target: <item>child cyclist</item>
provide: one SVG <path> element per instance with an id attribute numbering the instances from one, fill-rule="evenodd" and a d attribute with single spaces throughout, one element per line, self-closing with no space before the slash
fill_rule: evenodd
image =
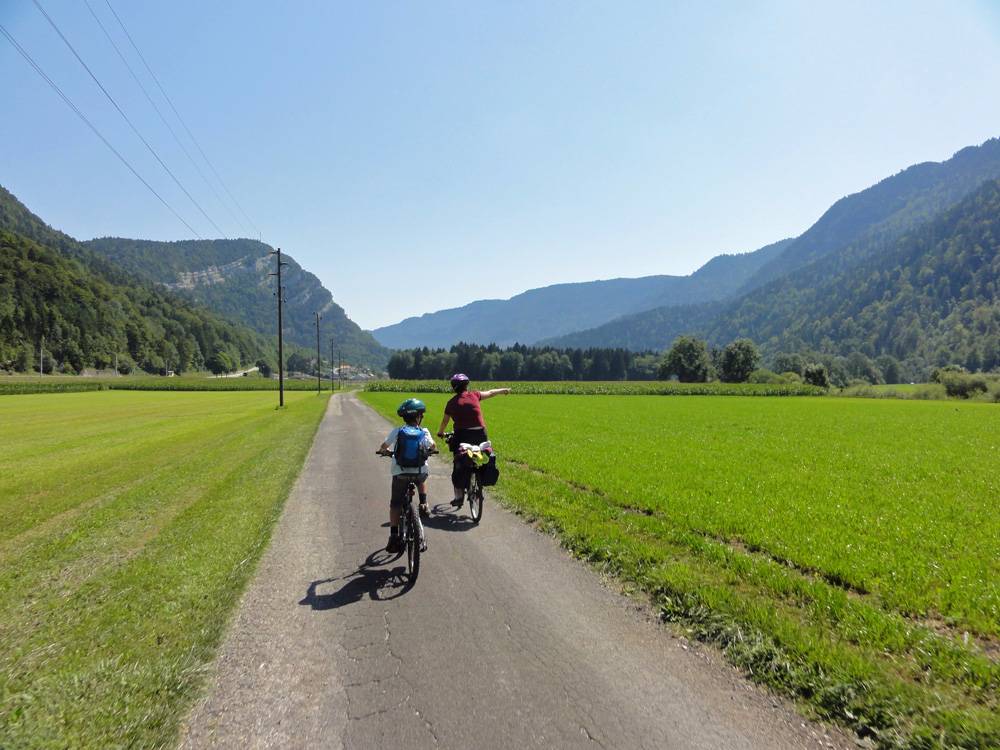
<path id="1" fill-rule="evenodd" d="M 435 444 L 429 430 L 420 426 L 426 409 L 425 404 L 418 399 L 409 398 L 398 407 L 397 414 L 405 420 L 403 425 L 392 430 L 376 452 L 381 455 L 394 455 L 391 470 L 392 477 L 390 507 L 390 537 L 385 551 L 392 553 L 400 552 L 402 548 L 399 537 L 399 521 L 408 486 L 411 482 L 417 485 L 419 496 L 419 511 L 422 516 L 428 515 L 426 484 L 428 473 L 426 462 L 429 455 L 435 452 Z M 426 543 L 421 529 L 421 549 L 426 551 Z"/>

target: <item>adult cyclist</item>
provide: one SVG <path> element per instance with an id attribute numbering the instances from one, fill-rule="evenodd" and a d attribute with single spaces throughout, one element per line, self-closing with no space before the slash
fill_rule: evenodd
<path id="1" fill-rule="evenodd" d="M 449 421 L 454 421 L 454 432 L 448 446 L 454 455 L 452 478 L 454 493 L 454 499 L 451 504 L 455 507 L 461 507 L 464 500 L 464 491 L 467 486 L 471 469 L 462 462 L 457 452 L 460 443 L 479 444 L 488 439 L 480 401 L 499 395 L 505 395 L 511 392 L 509 388 L 502 388 L 483 391 L 469 391 L 470 380 L 468 376 L 462 373 L 456 373 L 449 380 L 455 394 L 447 403 L 442 421 L 438 433 L 438 437 L 443 437 Z"/>

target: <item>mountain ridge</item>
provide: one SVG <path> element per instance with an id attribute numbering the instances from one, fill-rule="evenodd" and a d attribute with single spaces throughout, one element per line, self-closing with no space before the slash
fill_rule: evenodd
<path id="1" fill-rule="evenodd" d="M 87 367 L 105 368 L 116 363 L 127 368 L 137 365 L 150 372 L 204 368 L 211 359 L 222 357 L 232 364 L 251 364 L 258 358 L 276 359 L 274 348 L 268 338 L 117 267 L 36 216 L 8 190 L 0 189 L 0 367 L 25 371 L 36 366 L 35 356 L 43 342 L 47 366 L 55 362 L 75 373 Z"/>
<path id="2" fill-rule="evenodd" d="M 277 335 L 273 279 L 268 275 L 273 269 L 272 248 L 265 243 L 250 239 L 218 240 L 188 240 L 165 242 L 103 236 L 83 243 L 86 247 L 128 270 L 245 324 L 262 334 Z M 316 343 L 314 312 L 322 315 L 320 335 L 323 357 L 329 357 L 330 339 L 348 363 L 382 370 L 388 361 L 389 351 L 351 320 L 316 276 L 302 267 L 293 257 L 283 252 L 282 259 L 288 264 L 283 273 L 283 283 L 286 289 L 285 334 L 289 341 L 314 350 Z"/>
<path id="3" fill-rule="evenodd" d="M 460 341 L 475 343 L 507 345 L 515 343 L 530 344 L 569 330 L 582 320 L 610 320 L 627 313 L 658 306 L 668 300 L 673 304 L 718 299 L 731 293 L 762 264 L 780 253 L 791 240 L 782 240 L 751 252 L 717 255 L 687 276 L 656 275 L 558 284 L 531 289 L 507 299 L 479 300 L 460 307 L 446 309 L 408 318 L 396 324 L 376 329 L 372 332 L 381 343 L 396 348 L 449 346 Z"/>
<path id="4" fill-rule="evenodd" d="M 990 139 L 979 146 L 965 147 L 945 162 L 926 162 L 904 169 L 872 186 L 835 202 L 809 229 L 793 241 L 725 304 L 710 306 L 660 307 L 621 317 L 600 326 L 544 341 L 555 346 L 626 346 L 639 349 L 663 349 L 681 334 L 707 336 L 712 343 L 725 343 L 724 337 L 752 336 L 755 331 L 724 322 L 754 315 L 763 317 L 771 307 L 778 289 L 789 295 L 788 284 L 816 284 L 818 275 L 844 272 L 870 258 L 892 250 L 903 237 L 921 227 L 980 188 L 984 182 L 1000 177 L 1000 139 Z M 839 224 L 842 232 L 832 240 L 829 229 Z M 779 267 L 782 272 L 776 275 L 771 266 Z"/>

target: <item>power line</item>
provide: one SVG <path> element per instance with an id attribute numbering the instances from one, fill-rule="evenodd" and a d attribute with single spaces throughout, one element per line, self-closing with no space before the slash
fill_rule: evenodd
<path id="1" fill-rule="evenodd" d="M 46 19 L 107 98 L 136 135 L 143 143 L 161 166 L 206 219 L 222 236 L 226 235 L 204 210 L 160 157 L 156 151 L 142 135 L 136 127 L 72 45 L 55 22 L 44 9 L 38 0 L 33 0 L 35 5 Z"/>
<path id="2" fill-rule="evenodd" d="M 166 92 L 159 80 L 151 68 L 109 0 L 104 0 L 118 22 L 126 36 L 173 112 L 226 193 L 233 202 L 252 228 L 257 232 L 258 236 L 262 233 L 229 189 L 225 182 L 207 155 Z"/>
<path id="3" fill-rule="evenodd" d="M 118 150 L 107 139 L 44 71 L 29 54 L 14 38 L 5 27 L 0 24 L 0 31 L 23 57 L 73 111 L 116 156 L 143 185 L 194 235 L 199 239 L 202 239 L 201 235 L 148 183 Z"/>
<path id="4" fill-rule="evenodd" d="M 89 0 L 84 0 L 89 12 L 100 27 L 105 36 L 146 98 L 183 152 L 197 172 L 219 202 L 223 206 L 238 225 L 245 231 L 241 222 L 222 198 L 215 187 L 208 179 L 198 164 L 194 159 L 143 84 L 103 23 L 95 11 Z"/>

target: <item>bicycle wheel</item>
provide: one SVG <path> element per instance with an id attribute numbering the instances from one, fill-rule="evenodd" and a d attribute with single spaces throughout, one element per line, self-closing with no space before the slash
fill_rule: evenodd
<path id="1" fill-rule="evenodd" d="M 478 524 L 482 518 L 484 494 L 482 486 L 478 472 L 474 471 L 470 477 L 467 492 L 467 497 L 469 512 L 474 524 Z"/>
<path id="2" fill-rule="evenodd" d="M 420 561 L 420 544 L 412 503 L 406 508 L 406 527 L 405 544 L 407 556 L 407 569 L 410 586 L 415 582 L 419 573 Z"/>

